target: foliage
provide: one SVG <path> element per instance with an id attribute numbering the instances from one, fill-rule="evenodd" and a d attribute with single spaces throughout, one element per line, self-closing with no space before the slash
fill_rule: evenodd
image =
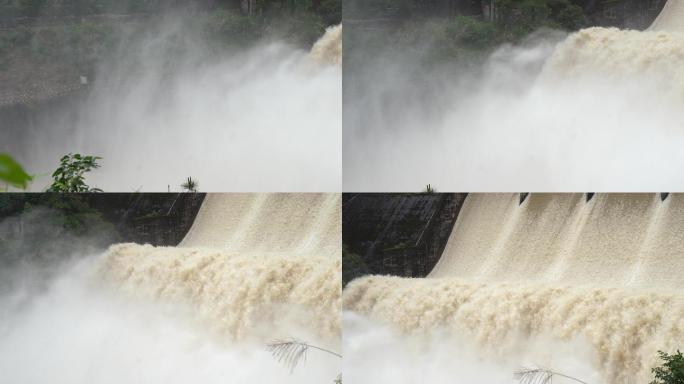
<path id="1" fill-rule="evenodd" d="M 283 16 L 271 22 L 268 28 L 268 33 L 274 37 L 278 37 L 298 46 L 310 47 L 322 36 L 325 30 L 326 26 L 322 21 L 320 17 L 308 12 L 296 12 L 289 15 Z"/>
<path id="2" fill-rule="evenodd" d="M 342 359 L 342 355 L 331 350 L 320 347 L 295 339 L 290 339 L 288 340 L 275 340 L 268 344 L 267 343 L 267 348 L 278 362 L 285 364 L 290 369 L 291 373 L 297 365 L 305 361 L 307 354 L 310 349 L 316 350 Z M 334 382 L 335 383 L 341 384 L 341 375 L 338 375 Z"/>
<path id="3" fill-rule="evenodd" d="M 26 189 L 33 177 L 26 173 L 22 167 L 10 156 L 8 154 L 0 153 L 0 181 L 4 182 L 14 187 L 22 189 Z"/>
<path id="4" fill-rule="evenodd" d="M 195 193 L 199 190 L 198 189 L 199 184 L 197 180 L 194 180 L 190 177 L 189 176 L 185 182 L 181 184 L 181 188 L 185 191 Z"/>
<path id="5" fill-rule="evenodd" d="M 52 223 L 76 235 L 84 235 L 88 233 L 96 232 L 94 228 L 105 227 L 109 227 L 108 223 L 103 222 L 101 214 L 90 206 L 86 198 L 78 195 L 60 194 L 36 194 L 34 198 L 28 199 L 23 212 L 27 212 L 41 207 L 45 207 L 60 213 L 52 217 Z"/>
<path id="6" fill-rule="evenodd" d="M 38 23 L 30 27 L 20 21 L 17 27 L 0 31 L 0 69 L 7 66 L 14 51 L 23 50 L 30 54 L 32 62 L 54 65 L 61 64 L 63 68 L 74 72 L 71 77 L 95 72 L 96 63 L 106 58 L 123 34 L 118 29 L 123 23 L 115 18 L 87 18 L 77 19 L 72 16 L 82 16 L 120 13 L 131 16 L 139 14 L 153 15 L 165 13 L 167 9 L 181 5 L 181 10 L 191 12 L 195 30 L 204 32 L 207 41 L 217 42 L 224 46 L 246 46 L 260 39 L 279 38 L 308 49 L 323 33 L 326 26 L 341 23 L 341 0 L 256 0 L 257 11 L 249 15 L 241 13 L 239 0 L 219 1 L 194 0 L 187 2 L 176 0 L 65 0 L 58 1 L 38 0 L 22 0 L 18 2 L 10 2 L 6 5 L 0 0 L 0 20 L 25 16 L 57 19 L 65 22 Z M 147 24 L 130 23 L 123 19 L 127 31 L 145 28 Z"/>
<path id="7" fill-rule="evenodd" d="M 222 9 L 211 12 L 202 27 L 208 40 L 224 46 L 247 46 L 260 39 L 270 39 L 275 38 L 286 41 L 297 46 L 309 48 L 324 32 L 327 25 L 333 24 L 341 18 L 339 9 L 335 10 L 339 5 L 339 0 L 328 0 L 321 2 L 320 8 L 325 14 L 311 11 L 304 7 L 297 7 L 290 11 L 279 8 L 270 9 L 248 17 L 235 9 Z"/>
<path id="8" fill-rule="evenodd" d="M 242 46 L 252 42 L 262 33 L 260 19 L 255 17 L 246 17 L 236 10 L 219 10 L 209 15 L 205 29 L 209 35 L 224 41 L 234 41 L 239 42 Z"/>
<path id="9" fill-rule="evenodd" d="M 351 18 L 406 18 L 410 17 L 420 9 L 422 4 L 420 0 L 347 0 L 344 7 L 344 11 L 346 15 Z"/>
<path id="10" fill-rule="evenodd" d="M 40 263 L 60 260 L 69 256 L 74 252 L 85 252 L 105 247 L 120 240 L 120 235 L 113 224 L 104 219 L 103 215 L 89 204 L 88 195 L 53 193 L 14 193 L 10 194 L 0 194 L 0 216 L 4 226 L 16 226 L 22 229 L 5 231 L 4 236 L 0 237 L 0 267 L 3 263 L 19 261 L 23 262 L 34 261 Z"/>
<path id="11" fill-rule="evenodd" d="M 551 10 L 551 17 L 563 28 L 570 31 L 579 29 L 587 26 L 589 21 L 583 7 L 575 1 L 569 0 L 548 0 L 548 3 Z"/>
<path id="12" fill-rule="evenodd" d="M 272 353 L 273 357 L 280 363 L 282 363 L 290 369 L 291 373 L 299 363 L 306 360 L 306 358 L 309 348 L 309 344 L 295 340 L 275 340 L 267 345 L 268 350 Z"/>
<path id="13" fill-rule="evenodd" d="M 347 283 L 356 278 L 370 273 L 370 270 L 366 264 L 360 256 L 356 254 L 349 251 L 346 245 L 343 245 L 342 262 L 342 274 L 343 286 L 346 286 Z"/>
<path id="14" fill-rule="evenodd" d="M 551 384 L 554 376 L 557 376 L 565 378 L 581 384 L 587 384 L 587 383 L 577 378 L 547 369 L 539 368 L 524 368 L 514 373 L 514 376 L 520 384 Z"/>
<path id="15" fill-rule="evenodd" d="M 84 174 L 92 170 L 100 167 L 97 162 L 101 157 L 87 155 L 83 156 L 79 154 L 70 154 L 63 156 L 60 160 L 60 166 L 52 173 L 53 182 L 46 192 L 71 193 L 96 192 L 102 192 L 101 189 L 89 187 L 85 182 Z"/>
<path id="16" fill-rule="evenodd" d="M 649 384 L 684 384 L 684 357 L 678 349 L 676 353 L 671 355 L 664 352 L 660 351 L 658 353 L 663 362 L 662 366 L 651 369 L 655 377 L 655 379 Z"/>
<path id="17" fill-rule="evenodd" d="M 342 0 L 321 0 L 317 10 L 317 12 L 320 16 L 323 22 L 327 25 L 333 25 L 338 24 L 342 22 Z"/>
<path id="18" fill-rule="evenodd" d="M 423 193 L 429 193 L 427 194 L 436 193 L 436 189 L 430 184 L 427 184 L 425 190 L 424 188 Z"/>
<path id="19" fill-rule="evenodd" d="M 481 21 L 471 17 L 459 16 L 451 23 L 450 23 L 446 30 L 447 37 L 456 43 L 469 48 L 480 49 L 486 48 L 499 42 L 499 32 L 495 24 Z"/>
<path id="20" fill-rule="evenodd" d="M 497 15 L 496 22 L 502 29 L 509 39 L 518 39 L 523 38 L 532 32 L 542 27 L 558 28 L 569 30 L 575 30 L 584 26 L 587 24 L 587 19 L 582 8 L 568 0 L 495 0 L 494 3 Z"/>
<path id="21" fill-rule="evenodd" d="M 407 17 L 397 17 L 401 3 L 387 0 L 354 0 L 345 3 L 345 17 L 357 20 L 345 32 L 345 46 L 362 46 L 366 49 L 358 49 L 352 54 L 345 57 L 346 65 L 366 67 L 376 57 L 419 58 L 420 62 L 415 64 L 424 68 L 437 67 L 458 68 L 459 72 L 476 71 L 483 69 L 482 65 L 492 52 L 505 43 L 517 44 L 524 41 L 531 34 L 541 29 L 576 30 L 589 24 L 583 7 L 576 0 L 494 0 L 494 12 L 491 18 L 478 6 L 471 5 L 479 2 L 453 2 L 445 0 L 407 0 L 410 4 L 404 6 L 411 15 Z M 375 24 L 387 33 L 368 33 L 365 24 Z M 421 71 L 416 70 L 406 76 L 420 78 Z M 378 49 L 385 52 L 381 55 L 377 54 Z"/>

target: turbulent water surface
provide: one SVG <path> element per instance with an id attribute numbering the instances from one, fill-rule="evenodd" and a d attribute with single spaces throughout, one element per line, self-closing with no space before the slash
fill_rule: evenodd
<path id="1" fill-rule="evenodd" d="M 344 189 L 350 191 L 414 191 L 429 183 L 444 191 L 454 190 L 501 191 L 524 190 L 565 191 L 605 191 L 682 190 L 684 180 L 678 168 L 683 159 L 680 151 L 684 138 L 680 123 L 684 118 L 681 106 L 684 101 L 684 21 L 681 1 L 670 1 L 653 27 L 645 31 L 621 30 L 614 28 L 587 28 L 564 37 L 556 33 L 537 33 L 521 44 L 501 46 L 475 71 L 452 64 L 448 70 L 423 68 L 420 57 L 396 55 L 385 58 L 382 53 L 365 52 L 363 42 L 346 49 L 374 58 L 345 78 L 344 161 Z M 420 81 L 411 82 L 416 72 L 421 74 Z"/>
<path id="2" fill-rule="evenodd" d="M 684 197 L 670 194 L 663 202 L 661 194 L 599 194 L 590 199 L 584 194 L 531 194 L 521 204 L 519 194 L 471 194 L 465 201 L 441 259 L 426 279 L 372 276 L 353 281 L 345 288 L 343 304 L 346 309 L 409 335 L 422 334 L 429 341 L 437 331 L 461 340 L 433 339 L 431 348 L 467 348 L 471 356 L 502 367 L 535 363 L 562 371 L 577 365 L 587 368 L 583 374 L 592 375 L 594 382 L 619 383 L 649 381 L 651 368 L 658 363 L 657 350 L 674 351 L 684 343 L 684 293 L 682 289 L 682 251 L 684 243 Z M 578 342 L 584 352 L 577 360 L 571 350 L 560 346 Z"/>
<path id="3" fill-rule="evenodd" d="M 82 258 L 57 270 L 57 276 L 40 290 L 21 284 L 10 284 L 14 289 L 0 293 L 0 382 L 43 383 L 47 376 L 54 383 L 144 383 L 155 382 L 184 383 L 198 380 L 205 383 L 250 382 L 319 383 L 332 381 L 340 371 L 341 362 L 336 356 L 309 351 L 307 362 L 292 372 L 273 358 L 266 349 L 266 344 L 276 339 L 294 338 L 336 351 L 340 349 L 341 326 L 340 195 L 308 194 L 280 195 L 250 195 L 228 194 L 207 196 L 190 232 L 179 247 L 153 247 L 148 245 L 118 244 L 99 255 Z"/>

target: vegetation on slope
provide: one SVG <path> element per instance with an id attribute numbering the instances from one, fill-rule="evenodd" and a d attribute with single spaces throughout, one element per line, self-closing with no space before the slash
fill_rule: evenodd
<path id="1" fill-rule="evenodd" d="M 347 52 L 357 51 L 357 56 L 365 51 L 374 52 L 378 49 L 393 50 L 404 52 L 409 48 L 421 54 L 427 63 L 438 63 L 456 61 L 460 64 L 481 64 L 483 58 L 504 43 L 519 43 L 527 39 L 535 32 L 541 30 L 552 30 L 569 32 L 590 26 L 614 26 L 624 28 L 644 28 L 654 19 L 664 4 L 664 0 L 643 1 L 625 0 L 599 0 L 595 1 L 573 0 L 350 0 L 345 3 L 345 20 L 349 20 L 345 44 Z M 384 29 L 387 33 L 377 33 L 376 28 Z"/>

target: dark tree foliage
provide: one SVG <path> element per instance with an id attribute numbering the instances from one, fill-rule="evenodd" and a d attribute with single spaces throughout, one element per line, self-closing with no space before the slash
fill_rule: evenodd
<path id="1" fill-rule="evenodd" d="M 546 27 L 569 30 L 575 30 L 587 25 L 587 18 L 582 7 L 569 0 L 495 0 L 494 5 L 494 15 L 495 21 L 506 33 L 516 37 L 524 36 L 542 27 Z"/>
<path id="2" fill-rule="evenodd" d="M 52 193 L 28 194 L 0 194 L 0 229 L 4 235 L 0 237 L 0 270 L 7 271 L 13 267 L 24 264 L 49 266 L 66 259 L 76 252 L 89 252 L 96 249 L 102 249 L 108 245 L 120 240 L 119 235 L 114 225 L 103 218 L 101 213 L 90 207 L 87 195 Z M 48 267 L 47 272 L 52 271 Z"/>
<path id="3" fill-rule="evenodd" d="M 623 27 L 642 28 L 648 25 L 662 9 L 667 0 L 345 0 L 345 17 L 353 20 L 360 19 L 378 19 L 391 18 L 395 19 L 452 17 L 458 15 L 486 18 L 510 29 L 518 27 L 520 32 L 541 26 L 551 26 L 572 31 L 590 24 Z"/>
<path id="4" fill-rule="evenodd" d="M 684 384 L 684 357 L 678 349 L 676 353 L 671 355 L 661 351 L 658 352 L 660 357 L 663 361 L 663 365 L 652 369 L 655 379 L 649 384 Z"/>

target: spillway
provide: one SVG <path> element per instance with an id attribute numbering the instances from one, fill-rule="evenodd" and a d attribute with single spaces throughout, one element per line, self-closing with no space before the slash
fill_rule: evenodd
<path id="1" fill-rule="evenodd" d="M 339 259 L 341 255 L 341 198 L 339 194 L 251 194 L 211 194 L 207 196 L 190 230 L 179 246 L 184 247 L 209 247 L 245 253 L 268 253 L 310 255 Z"/>
<path id="2" fill-rule="evenodd" d="M 310 57 L 315 61 L 322 64 L 326 64 L 341 65 L 342 61 L 342 25 L 340 25 L 329 27 L 326 31 L 323 37 L 320 38 L 313 46 L 310 53 Z"/>
<path id="3" fill-rule="evenodd" d="M 341 283 L 340 239 L 341 233 L 341 196 L 337 194 L 216 194 L 207 196 L 191 229 L 178 247 L 153 247 L 148 245 L 124 244 L 112 246 L 103 258 L 101 270 L 104 277 L 127 294 L 156 300 L 188 303 L 196 312 L 198 317 L 208 328 L 229 339 L 242 339 L 265 333 L 272 335 L 282 330 L 277 324 L 290 323 L 298 330 L 336 344 L 340 333 Z"/>
<path id="4" fill-rule="evenodd" d="M 533 194 L 520 206 L 517 194 L 477 194 L 468 196 L 442 256 L 429 277 L 466 277 L 481 281 L 515 281 L 574 284 L 596 284 L 625 287 L 675 289 L 682 288 L 683 276 L 676 271 L 684 271 L 684 196 L 675 193 L 662 202 L 658 194 L 599 194 L 587 203 L 583 194 Z"/>
<path id="5" fill-rule="evenodd" d="M 472 194 L 466 199 L 442 256 L 430 275 L 424 279 L 373 276 L 353 281 L 344 291 L 344 307 L 408 333 L 428 333 L 443 329 L 474 341 L 481 349 L 502 354 L 511 353 L 518 348 L 540 349 L 527 343 L 542 336 L 561 342 L 580 340 L 589 344 L 595 356 L 592 363 L 607 383 L 644 382 L 650 380 L 650 368 L 658 363 L 657 350 L 672 352 L 684 344 L 684 296 L 681 272 L 684 268 L 684 196 L 675 193 L 662 200 L 660 194 L 598 194 L 588 201 L 583 194 L 533 194 L 521 202 L 518 194 Z M 540 348 L 552 349 L 548 344 Z"/>
<path id="6" fill-rule="evenodd" d="M 680 0 L 668 0 L 660 14 L 652 24 L 648 30 L 661 31 L 680 32 L 684 32 L 684 1 Z"/>
<path id="7" fill-rule="evenodd" d="M 167 247 L 133 244 L 117 244 L 102 252 L 87 251 L 88 239 L 77 238 L 72 248 L 52 243 L 43 245 L 55 256 L 48 265 L 31 264 L 31 251 L 17 256 L 26 261 L 26 265 L 4 274 L 11 288 L 0 291 L 0 383 L 40 384 L 48 381 L 55 384 L 118 383 L 271 383 L 318 383 L 332 381 L 340 372 L 340 359 L 333 355 L 311 351 L 294 371 L 273 357 L 266 347 L 268 342 L 292 338 L 334 351 L 340 351 L 341 267 L 340 255 L 341 194 L 208 194 L 180 246 Z M 43 268 L 50 269 L 49 279 L 35 283 Z M 47 219 L 39 223 L 41 229 L 53 230 Z"/>

